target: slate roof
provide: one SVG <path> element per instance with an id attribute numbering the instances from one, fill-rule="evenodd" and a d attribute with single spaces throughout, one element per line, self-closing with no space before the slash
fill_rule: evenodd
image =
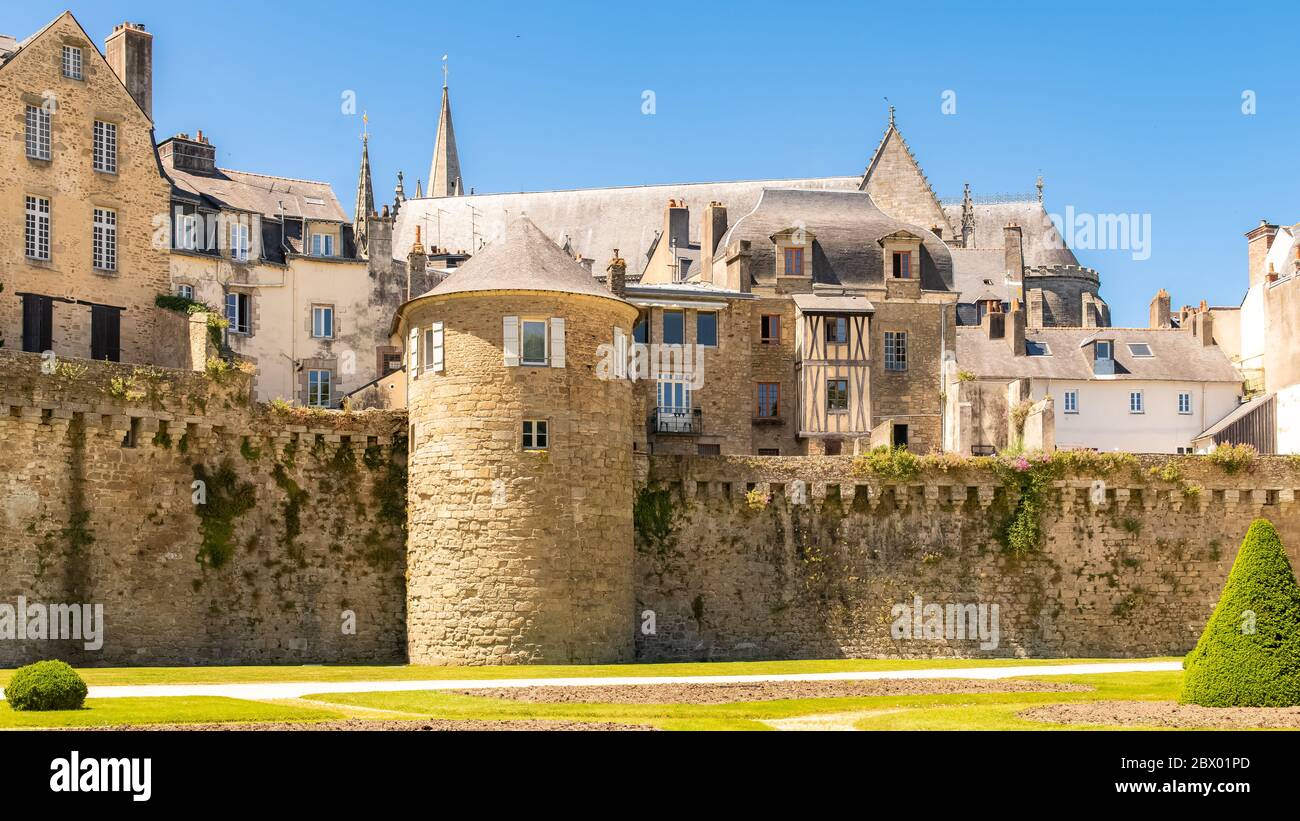
<path id="1" fill-rule="evenodd" d="M 1188 331 L 1173 329 L 1089 328 L 1047 328 L 1026 330 L 1025 342 L 1046 342 L 1050 348 L 1051 356 L 1014 356 L 1007 338 L 988 339 L 982 326 L 959 326 L 957 330 L 957 357 L 962 369 L 971 371 L 981 378 L 1028 378 L 1074 380 L 1095 380 L 1090 348 L 1080 347 L 1097 338 L 1113 340 L 1116 374 L 1104 380 L 1183 381 L 1236 383 L 1242 380 L 1218 346 L 1205 346 Z M 1134 357 L 1127 347 L 1129 343 L 1148 343 L 1153 357 Z"/>
<path id="2" fill-rule="evenodd" d="M 511 224 L 502 238 L 487 245 L 428 293 L 432 295 L 477 291 L 518 290 L 583 294 L 618 299 L 596 281 L 592 274 L 562 251 L 532 220 L 522 216 Z"/>
<path id="3" fill-rule="evenodd" d="M 1274 398 L 1274 394 L 1266 393 L 1240 405 L 1220 420 L 1195 437 L 1193 441 L 1214 436 L 1221 432 L 1237 421 L 1252 413 Z"/>
<path id="4" fill-rule="evenodd" d="M 869 300 L 861 296 L 840 295 L 832 296 L 823 296 L 815 294 L 796 294 L 791 298 L 800 311 L 805 314 L 821 313 L 868 314 L 874 312 L 874 306 Z"/>
<path id="5" fill-rule="evenodd" d="M 750 240 L 755 276 L 775 270 L 771 235 L 799 225 L 813 235 L 812 276 L 814 283 L 862 287 L 884 285 L 884 256 L 877 241 L 899 230 L 906 230 L 922 239 L 920 274 L 923 289 L 951 291 L 953 284 L 952 257 L 946 245 L 930 231 L 890 217 L 878 208 L 868 193 L 857 191 L 816 191 L 794 188 L 766 188 L 752 211 L 734 222 L 719 244 L 722 249 L 739 240 Z"/>
<path id="6" fill-rule="evenodd" d="M 213 207 L 260 214 L 272 219 L 280 219 L 282 203 L 285 217 L 344 223 L 350 222 L 330 185 L 326 183 L 271 176 L 219 168 L 212 174 L 196 173 L 169 167 L 165 170 L 177 191 L 191 199 L 201 197 Z"/>
<path id="7" fill-rule="evenodd" d="M 975 227 L 972 248 L 979 250 L 1004 249 L 1004 228 L 1009 222 L 1021 226 L 1025 264 L 1030 267 L 1061 264 L 1079 265 L 1077 258 L 1065 244 L 1042 204 L 1035 199 L 1014 202 L 973 204 Z M 962 206 L 945 205 L 944 212 L 960 232 Z"/>

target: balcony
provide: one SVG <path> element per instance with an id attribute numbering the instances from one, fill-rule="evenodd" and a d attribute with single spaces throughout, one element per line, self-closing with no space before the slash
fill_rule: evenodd
<path id="1" fill-rule="evenodd" d="M 702 412 L 700 408 L 680 407 L 661 407 L 656 407 L 650 419 L 650 427 L 652 432 L 660 434 L 702 434 Z"/>

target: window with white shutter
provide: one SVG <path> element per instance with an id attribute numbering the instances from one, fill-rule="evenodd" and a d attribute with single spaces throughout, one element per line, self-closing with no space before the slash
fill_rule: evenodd
<path id="1" fill-rule="evenodd" d="M 554 368 L 565 368 L 565 320 L 561 318 L 550 318 L 550 365 Z"/>
<path id="2" fill-rule="evenodd" d="M 424 331 L 423 370 L 427 372 L 439 373 L 443 371 L 443 322 L 434 322 L 432 326 Z"/>
<path id="3" fill-rule="evenodd" d="M 412 380 L 418 376 L 418 367 L 419 363 L 418 352 L 418 347 L 420 330 L 417 328 L 412 328 L 409 333 L 408 348 L 408 368 L 409 376 Z"/>
<path id="4" fill-rule="evenodd" d="M 503 347 L 504 365 L 508 367 L 518 367 L 520 360 L 520 320 L 518 316 L 505 316 L 503 320 Z"/>
<path id="5" fill-rule="evenodd" d="M 613 328 L 614 348 L 614 365 L 612 369 L 612 376 L 615 378 L 626 378 L 627 374 L 627 337 L 622 328 L 616 326 Z"/>

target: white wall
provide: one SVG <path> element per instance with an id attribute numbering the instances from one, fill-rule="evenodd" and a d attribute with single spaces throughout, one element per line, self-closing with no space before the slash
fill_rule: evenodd
<path id="1" fill-rule="evenodd" d="M 1055 439 L 1057 449 L 1092 448 L 1104 451 L 1118 450 L 1139 453 L 1176 453 L 1179 447 L 1189 448 L 1197 435 L 1235 409 L 1239 403 L 1240 383 L 1210 383 L 1125 380 L 1061 381 L 1034 380 L 1030 394 L 1036 401 L 1051 392 L 1055 407 Z M 1137 390 L 1143 390 L 1145 413 L 1132 415 L 1129 410 L 1129 394 Z M 1067 390 L 1077 390 L 1079 395 L 1078 413 L 1066 413 L 1064 395 Z M 1178 414 L 1178 395 L 1183 392 L 1192 393 L 1192 414 Z"/>
<path id="2" fill-rule="evenodd" d="M 1275 407 L 1277 422 L 1277 445 L 1278 453 L 1291 454 L 1300 454 L 1300 384 L 1289 386 L 1276 392 Z"/>
<path id="3" fill-rule="evenodd" d="M 1241 337 L 1239 350 L 1241 359 L 1239 366 L 1243 369 L 1263 368 L 1263 361 L 1267 332 L 1267 319 L 1264 302 L 1264 290 L 1265 286 L 1262 282 L 1249 289 L 1241 305 L 1240 327 Z"/>

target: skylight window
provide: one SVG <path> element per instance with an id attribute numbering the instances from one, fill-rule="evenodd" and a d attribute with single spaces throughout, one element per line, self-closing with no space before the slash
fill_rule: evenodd
<path id="1" fill-rule="evenodd" d="M 1031 356 L 1052 356 L 1049 344 L 1045 342 L 1026 340 L 1025 343 L 1026 355 Z"/>
<path id="2" fill-rule="evenodd" d="M 1128 343 L 1128 348 L 1131 355 L 1135 357 L 1144 358 L 1149 358 L 1154 356 L 1154 355 L 1148 343 Z"/>
<path id="3" fill-rule="evenodd" d="M 307 196 L 303 198 L 305 202 L 312 205 L 326 205 L 325 200 L 315 197 L 311 197 Z"/>

